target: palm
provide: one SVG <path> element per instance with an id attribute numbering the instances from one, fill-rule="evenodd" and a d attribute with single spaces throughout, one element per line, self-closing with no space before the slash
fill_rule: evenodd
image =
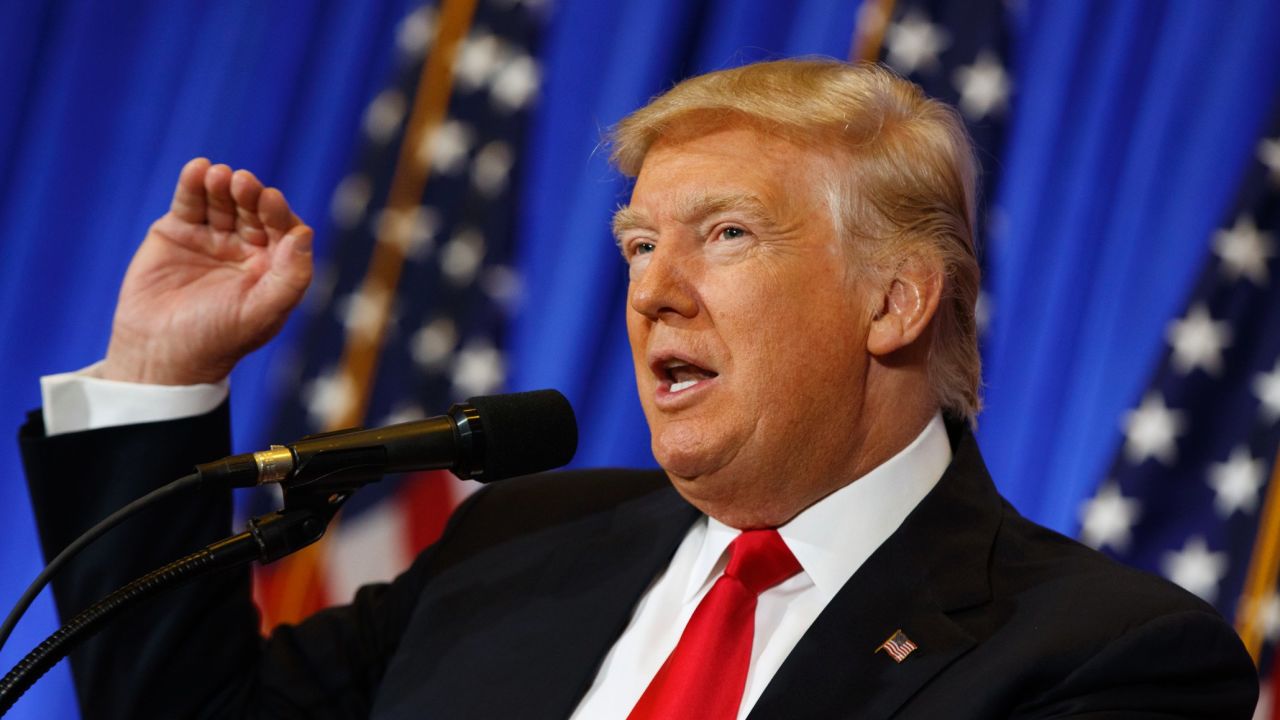
<path id="1" fill-rule="evenodd" d="M 210 166 L 207 160 L 196 159 L 183 168 L 170 211 L 153 224 L 131 264 L 121 290 L 104 375 L 118 379 L 167 384 L 187 384 L 220 380 L 242 356 L 267 341 L 279 328 L 302 295 L 310 278 L 310 229 L 294 216 L 278 190 L 266 189 L 247 171 L 232 172 L 225 166 Z"/>

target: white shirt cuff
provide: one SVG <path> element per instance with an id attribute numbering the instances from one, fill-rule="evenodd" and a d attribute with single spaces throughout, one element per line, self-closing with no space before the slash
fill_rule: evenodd
<path id="1" fill-rule="evenodd" d="M 223 402 L 228 394 L 228 382 L 225 378 L 220 383 L 179 386 L 143 384 L 102 379 L 94 376 L 93 372 L 100 362 L 78 371 L 45 376 L 40 379 L 46 436 L 131 424 L 178 419 L 207 413 Z"/>

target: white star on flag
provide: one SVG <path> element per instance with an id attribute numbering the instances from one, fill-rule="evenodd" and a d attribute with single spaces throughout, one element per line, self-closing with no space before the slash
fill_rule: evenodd
<path id="1" fill-rule="evenodd" d="M 356 226 L 365 215 L 372 193 L 372 187 L 368 176 L 362 173 L 354 173 L 345 177 L 336 187 L 330 202 L 330 213 L 333 220 L 341 229 L 348 230 Z"/>
<path id="2" fill-rule="evenodd" d="M 472 34 L 463 42 L 455 62 L 454 73 L 461 87 L 467 90 L 475 90 L 489 81 L 509 52 L 498 38 L 486 32 Z"/>
<path id="3" fill-rule="evenodd" d="M 1167 333 L 1167 338 L 1171 344 L 1173 352 L 1171 360 L 1175 370 L 1185 375 L 1198 368 L 1214 376 L 1220 375 L 1222 368 L 1222 355 L 1224 348 L 1230 345 L 1232 336 L 1230 322 L 1213 320 L 1204 304 L 1198 302 L 1188 313 L 1186 317 L 1172 322 Z"/>
<path id="4" fill-rule="evenodd" d="M 353 408 L 356 399 L 355 386 L 351 376 L 331 367 L 318 375 L 302 389 L 302 396 L 311 426 L 316 429 L 328 429 L 340 419 L 348 415 Z"/>
<path id="5" fill-rule="evenodd" d="M 428 372 L 442 370 L 447 364 L 458 342 L 456 326 L 452 319 L 447 317 L 438 317 L 422 327 L 414 335 L 411 342 L 411 355 L 421 369 Z"/>
<path id="6" fill-rule="evenodd" d="M 1262 602 L 1261 615 L 1261 623 L 1264 637 L 1269 641 L 1280 639 L 1280 594 L 1272 593 Z"/>
<path id="7" fill-rule="evenodd" d="M 1126 551 L 1130 542 L 1132 527 L 1141 513 L 1140 504 L 1137 500 L 1124 497 L 1115 482 L 1107 482 L 1102 486 L 1094 497 L 1083 504 L 1080 514 L 1082 523 L 1081 540 L 1088 545 L 1096 549 L 1110 547 L 1120 552 Z"/>
<path id="8" fill-rule="evenodd" d="M 1273 139 L 1263 139 L 1258 148 L 1258 156 L 1260 161 L 1268 168 L 1270 180 L 1275 184 L 1280 185 L 1280 138 Z"/>
<path id="9" fill-rule="evenodd" d="M 334 304 L 340 320 L 348 332 L 366 342 L 374 339 L 389 311 L 391 298 L 386 289 L 375 286 L 354 292 Z"/>
<path id="10" fill-rule="evenodd" d="M 485 244 L 483 235 L 471 227 L 460 231 L 443 246 L 440 259 L 441 269 L 447 278 L 457 286 L 464 286 L 472 282 L 484 259 Z"/>
<path id="11" fill-rule="evenodd" d="M 434 7 L 424 6 L 412 12 L 401 21 L 396 29 L 396 47 L 407 62 L 424 56 L 427 48 L 435 34 L 436 18 Z"/>
<path id="12" fill-rule="evenodd" d="M 912 10 L 896 23 L 891 24 L 885 35 L 885 42 L 888 64 L 903 75 L 909 75 L 920 70 L 936 70 L 939 66 L 939 54 L 950 45 L 950 38 L 947 32 L 939 26 L 931 24 L 927 16 L 916 10 Z"/>
<path id="13" fill-rule="evenodd" d="M 537 94 L 540 85 L 541 75 L 537 62 L 531 56 L 523 55 L 511 61 L 498 72 L 491 85 L 490 93 L 492 102 L 497 109 L 508 112 L 523 109 Z"/>
<path id="14" fill-rule="evenodd" d="M 1270 424 L 1280 419 L 1280 359 L 1270 373 L 1259 373 L 1253 378 L 1252 388 L 1255 395 L 1261 403 L 1262 417 Z"/>
<path id="15" fill-rule="evenodd" d="M 1247 446 L 1243 445 L 1234 448 L 1226 462 L 1210 465 L 1208 482 L 1215 492 L 1215 508 L 1221 517 L 1227 518 L 1237 511 L 1252 513 L 1257 507 L 1259 492 L 1263 484 L 1265 470 L 1263 461 L 1252 456 Z"/>
<path id="16" fill-rule="evenodd" d="M 418 147 L 417 158 L 420 163 L 429 164 L 433 172 L 437 172 L 448 175 L 457 172 L 463 168 L 474 139 L 475 133 L 470 127 L 459 121 L 450 119 L 446 121 L 433 131 L 425 135 Z"/>
<path id="17" fill-rule="evenodd" d="M 399 210 L 388 208 L 380 212 L 377 221 L 378 232 L 377 237 L 379 241 L 387 243 L 399 249 L 406 258 L 421 260 L 429 256 L 434 246 L 434 238 L 441 224 L 440 213 L 434 208 L 426 206 L 416 206 L 406 210 Z"/>
<path id="18" fill-rule="evenodd" d="M 468 343 L 457 353 L 452 381 L 457 397 L 468 397 L 488 394 L 498 389 L 505 380 L 505 362 L 502 354 L 485 340 L 475 340 Z"/>
<path id="19" fill-rule="evenodd" d="M 1186 422 L 1183 411 L 1168 409 L 1160 393 L 1152 392 L 1145 396 L 1139 407 L 1129 412 L 1123 422 L 1126 439 L 1124 451 L 1129 463 L 1138 464 L 1153 456 L 1164 465 L 1171 466 L 1176 462 L 1176 438 L 1185 430 Z"/>
<path id="20" fill-rule="evenodd" d="M 363 120 L 363 127 L 369 138 L 377 144 L 385 144 L 392 139 L 403 121 L 406 111 L 406 100 L 402 92 L 395 88 L 389 88 L 379 93 L 366 109 Z"/>
<path id="21" fill-rule="evenodd" d="M 481 279 L 481 287 L 489 297 L 509 311 L 516 309 L 522 299 L 523 287 L 523 282 L 520 274 L 510 267 L 501 265 L 493 265 L 487 269 Z"/>
<path id="22" fill-rule="evenodd" d="M 492 198 L 505 189 L 515 159 L 509 144 L 500 140 L 495 140 L 486 144 L 477 152 L 472 164 L 472 185 L 485 196 Z"/>
<path id="23" fill-rule="evenodd" d="M 996 55 L 988 50 L 982 50 L 972 65 L 958 67 L 953 74 L 953 83 L 960 95 L 959 100 L 960 109 L 969 120 L 974 121 L 980 120 L 997 111 L 1003 111 L 1006 107 L 1011 88 L 1011 82 L 1008 75 L 1000 63 Z"/>
<path id="24" fill-rule="evenodd" d="M 1268 261 L 1274 254 L 1274 242 L 1269 234 L 1259 231 L 1252 217 L 1246 214 L 1238 217 L 1232 228 L 1220 230 L 1215 234 L 1213 244 L 1215 254 L 1220 258 L 1222 273 L 1233 282 L 1241 277 L 1248 277 L 1256 286 L 1265 287 L 1268 281 Z"/>
<path id="25" fill-rule="evenodd" d="M 1161 562 L 1162 573 L 1173 582 L 1210 603 L 1215 599 L 1219 589 L 1218 585 L 1227 572 L 1228 566 L 1228 557 L 1227 553 L 1210 551 L 1203 536 L 1197 535 L 1188 539 L 1180 551 L 1165 552 Z"/>

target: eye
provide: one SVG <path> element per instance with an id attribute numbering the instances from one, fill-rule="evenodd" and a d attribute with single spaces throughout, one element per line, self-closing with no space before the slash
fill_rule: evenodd
<path id="1" fill-rule="evenodd" d="M 747 231 L 741 227 L 735 226 L 728 226 L 720 231 L 720 237 L 728 240 L 739 239 L 747 236 Z"/>
<path id="2" fill-rule="evenodd" d="M 650 254 L 654 252 L 657 245 L 653 242 L 642 240 L 633 240 L 625 244 L 623 250 L 623 256 L 626 263 L 633 263 L 641 256 Z"/>

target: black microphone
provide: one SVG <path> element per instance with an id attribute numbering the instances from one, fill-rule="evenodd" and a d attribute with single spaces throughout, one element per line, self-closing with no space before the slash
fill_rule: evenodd
<path id="1" fill-rule="evenodd" d="M 195 467 L 202 480 L 239 488 L 279 482 L 287 487 L 336 492 L 353 489 L 387 473 L 448 468 L 458 477 L 486 482 L 553 469 L 571 461 L 577 445 L 577 425 L 572 408 L 562 394 L 551 389 L 474 398 L 452 406 L 446 415 L 373 429 L 355 428 L 308 436 L 286 446 L 274 445 L 268 450 L 231 456 Z"/>

